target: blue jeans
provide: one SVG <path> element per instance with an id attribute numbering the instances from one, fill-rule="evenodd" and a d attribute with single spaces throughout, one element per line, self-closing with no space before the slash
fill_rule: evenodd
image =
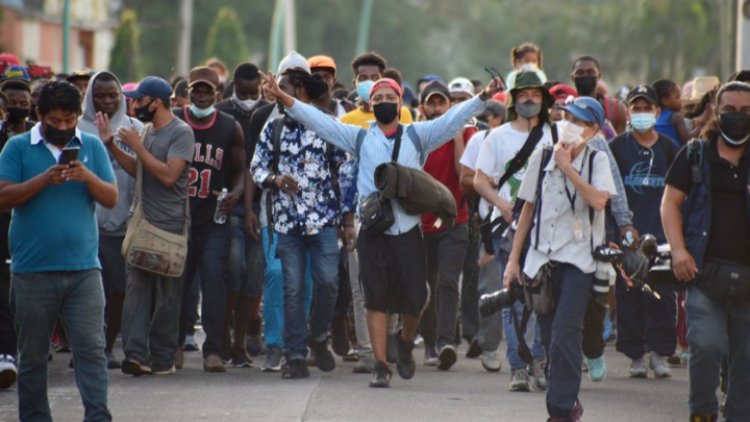
<path id="1" fill-rule="evenodd" d="M 229 259 L 229 292 L 238 293 L 243 297 L 249 298 L 253 298 L 261 293 L 263 285 L 264 262 L 262 242 L 254 239 L 245 233 L 245 221 L 243 216 L 238 216 L 233 214 L 229 216 L 231 229 L 231 239 Z"/>
<path id="2" fill-rule="evenodd" d="M 184 279 L 183 298 L 181 309 L 181 323 L 178 343 L 183 345 L 189 322 L 191 309 L 190 290 L 194 278 L 199 273 L 200 277 L 202 297 L 201 306 L 201 319 L 206 338 L 202 347 L 203 356 L 216 355 L 222 356 L 224 345 L 224 324 L 228 291 L 228 273 L 227 269 L 231 236 L 231 229 L 229 224 L 217 224 L 212 221 L 203 227 L 191 227 Z"/>
<path id="3" fill-rule="evenodd" d="M 548 413 L 552 417 L 568 417 L 578 397 L 582 375 L 582 357 L 583 322 L 591 292 L 594 273 L 586 274 L 573 265 L 560 263 L 552 268 L 552 287 L 555 310 L 548 314 L 539 316 L 542 338 L 548 357 L 547 391 L 546 400 Z"/>
<path id="4" fill-rule="evenodd" d="M 518 354 L 518 339 L 513 322 L 510 308 L 505 308 L 501 310 L 503 329 L 505 334 L 507 347 L 506 356 L 512 371 L 525 368 L 526 364 Z M 536 359 L 542 359 L 546 356 L 542 341 L 540 327 L 536 314 L 532 313 L 528 323 L 526 333 L 524 333 L 527 344 L 533 334 L 531 349 L 532 356 Z M 505 270 L 505 257 L 496 259 L 499 270 L 501 281 Z M 517 302 L 514 305 L 516 314 L 519 319 L 519 324 L 523 314 L 524 304 Z"/>
<path id="5" fill-rule="evenodd" d="M 329 328 L 333 315 L 338 292 L 338 272 L 339 254 L 336 229 L 332 227 L 326 227 L 315 235 L 292 235 L 278 234 L 279 238 L 278 250 L 281 259 L 284 282 L 284 309 L 285 321 L 284 334 L 285 352 L 287 360 L 302 359 L 306 358 L 308 351 L 306 341 L 308 330 L 307 316 L 304 305 L 305 300 L 305 273 L 308 266 L 308 254 L 310 254 L 310 265 L 312 269 L 313 287 L 313 306 L 310 317 L 310 337 L 314 339 L 324 338 Z"/>
<path id="6" fill-rule="evenodd" d="M 50 340 L 56 320 L 59 316 L 67 329 L 75 363 L 75 378 L 85 410 L 84 421 L 99 421 L 112 419 L 107 407 L 107 393 L 108 379 L 104 332 L 104 298 L 101 275 L 98 269 L 82 271 L 12 274 L 11 305 L 15 312 L 18 341 L 18 392 L 20 420 L 52 421 L 47 394 L 47 365 Z"/>
<path id="7" fill-rule="evenodd" d="M 283 338 L 284 324 L 284 292 L 282 268 L 281 261 L 276 255 L 279 236 L 274 232 L 272 241 L 269 245 L 269 234 L 268 227 L 264 227 L 261 231 L 262 235 L 263 251 L 265 263 L 264 270 L 263 305 L 264 333 L 265 347 L 275 347 L 283 348 L 284 344 Z M 309 315 L 312 298 L 312 277 L 309 267 L 305 277 L 305 314 Z"/>
<path id="8" fill-rule="evenodd" d="M 690 287 L 686 303 L 688 333 L 687 338 L 690 350 L 689 368 L 690 382 L 690 391 L 689 406 L 692 414 L 718 414 L 719 406 L 716 396 L 716 391 L 719 386 L 722 359 L 728 354 L 729 381 L 724 415 L 727 420 L 745 420 L 750 413 L 750 403 L 747 399 L 747 393 L 750 389 L 750 367 L 747 363 L 750 359 L 750 307 L 723 303 L 713 300 L 696 287 Z"/>

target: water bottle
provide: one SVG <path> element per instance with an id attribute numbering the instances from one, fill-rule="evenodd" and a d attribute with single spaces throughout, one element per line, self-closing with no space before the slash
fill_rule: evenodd
<path id="1" fill-rule="evenodd" d="M 228 188 L 223 188 L 217 199 L 217 203 L 215 212 L 214 217 L 214 222 L 218 224 L 224 224 L 227 219 L 227 214 L 220 210 L 225 199 L 228 195 Z"/>

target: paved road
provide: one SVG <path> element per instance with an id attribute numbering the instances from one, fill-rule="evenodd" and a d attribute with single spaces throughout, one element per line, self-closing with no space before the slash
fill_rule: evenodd
<path id="1" fill-rule="evenodd" d="M 507 366 L 498 374 L 485 373 L 478 361 L 462 357 L 448 374 L 421 365 L 422 348 L 414 350 L 419 366 L 415 378 L 408 382 L 394 376 L 390 389 L 378 390 L 367 388 L 368 375 L 352 374 L 352 364 L 339 361 L 337 369 L 325 375 L 313 368 L 309 380 L 282 380 L 278 374 L 261 373 L 259 369 L 230 369 L 226 374 L 205 374 L 201 368 L 200 352 L 186 354 L 186 368 L 171 376 L 133 378 L 116 371 L 110 372 L 109 407 L 116 420 L 145 422 L 150 421 L 340 421 L 544 421 L 546 417 L 543 393 L 511 393 L 506 390 L 509 377 Z M 585 410 L 584 421 L 687 421 L 687 369 L 673 368 L 674 378 L 665 380 L 635 380 L 627 377 L 628 360 L 608 345 L 607 358 L 610 370 L 606 382 L 595 384 L 585 378 L 581 395 Z M 53 417 L 58 421 L 81 421 L 83 412 L 72 371 L 67 368 L 69 354 L 57 354 L 50 366 L 49 394 Z M 17 420 L 16 390 L 0 392 L 0 422 Z"/>

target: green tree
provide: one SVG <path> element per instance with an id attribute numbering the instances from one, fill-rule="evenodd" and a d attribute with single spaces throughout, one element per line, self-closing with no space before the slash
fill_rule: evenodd
<path id="1" fill-rule="evenodd" d="M 134 81 L 139 80 L 142 74 L 140 67 L 140 32 L 138 27 L 136 11 L 130 9 L 126 9 L 122 12 L 121 21 L 115 35 L 115 43 L 111 52 L 109 69 L 123 81 Z"/>
<path id="2" fill-rule="evenodd" d="M 239 18 L 235 10 L 231 7 L 227 6 L 223 6 L 219 10 L 214 20 L 209 32 L 206 44 L 206 57 L 217 57 L 225 62 L 227 66 L 231 69 L 242 61 L 247 60 L 249 54 L 245 37 Z"/>

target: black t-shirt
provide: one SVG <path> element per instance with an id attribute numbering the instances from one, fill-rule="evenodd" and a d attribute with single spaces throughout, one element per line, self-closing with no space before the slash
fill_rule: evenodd
<path id="1" fill-rule="evenodd" d="M 633 225 L 642 234 L 648 233 L 654 235 L 661 244 L 666 241 L 663 231 L 660 217 L 659 208 L 665 185 L 665 177 L 671 163 L 680 147 L 675 141 L 659 133 L 657 142 L 650 148 L 646 148 L 638 143 L 631 132 L 627 132 L 613 139 L 609 145 L 623 179 L 624 186 L 629 206 L 633 212 Z"/>
<path id="2" fill-rule="evenodd" d="M 258 137 L 251 134 L 252 130 L 251 118 L 254 112 L 268 103 L 261 99 L 251 110 L 246 111 L 242 109 L 230 98 L 221 102 L 216 105 L 217 109 L 231 115 L 243 130 L 247 164 L 249 164 L 252 159 L 257 143 Z"/>
<path id="3" fill-rule="evenodd" d="M 704 158 L 709 163 L 712 201 L 711 222 L 708 244 L 705 255 L 705 259 L 715 258 L 731 261 L 750 266 L 750 221 L 748 221 L 748 206 L 747 202 L 748 188 L 747 184 L 748 170 L 748 149 L 740 160 L 739 167 L 733 165 L 719 156 L 716 143 L 717 138 L 710 140 Z M 666 183 L 678 189 L 684 193 L 689 194 L 692 182 L 690 161 L 687 156 L 687 146 L 684 146 L 679 152 L 667 175 Z"/>

